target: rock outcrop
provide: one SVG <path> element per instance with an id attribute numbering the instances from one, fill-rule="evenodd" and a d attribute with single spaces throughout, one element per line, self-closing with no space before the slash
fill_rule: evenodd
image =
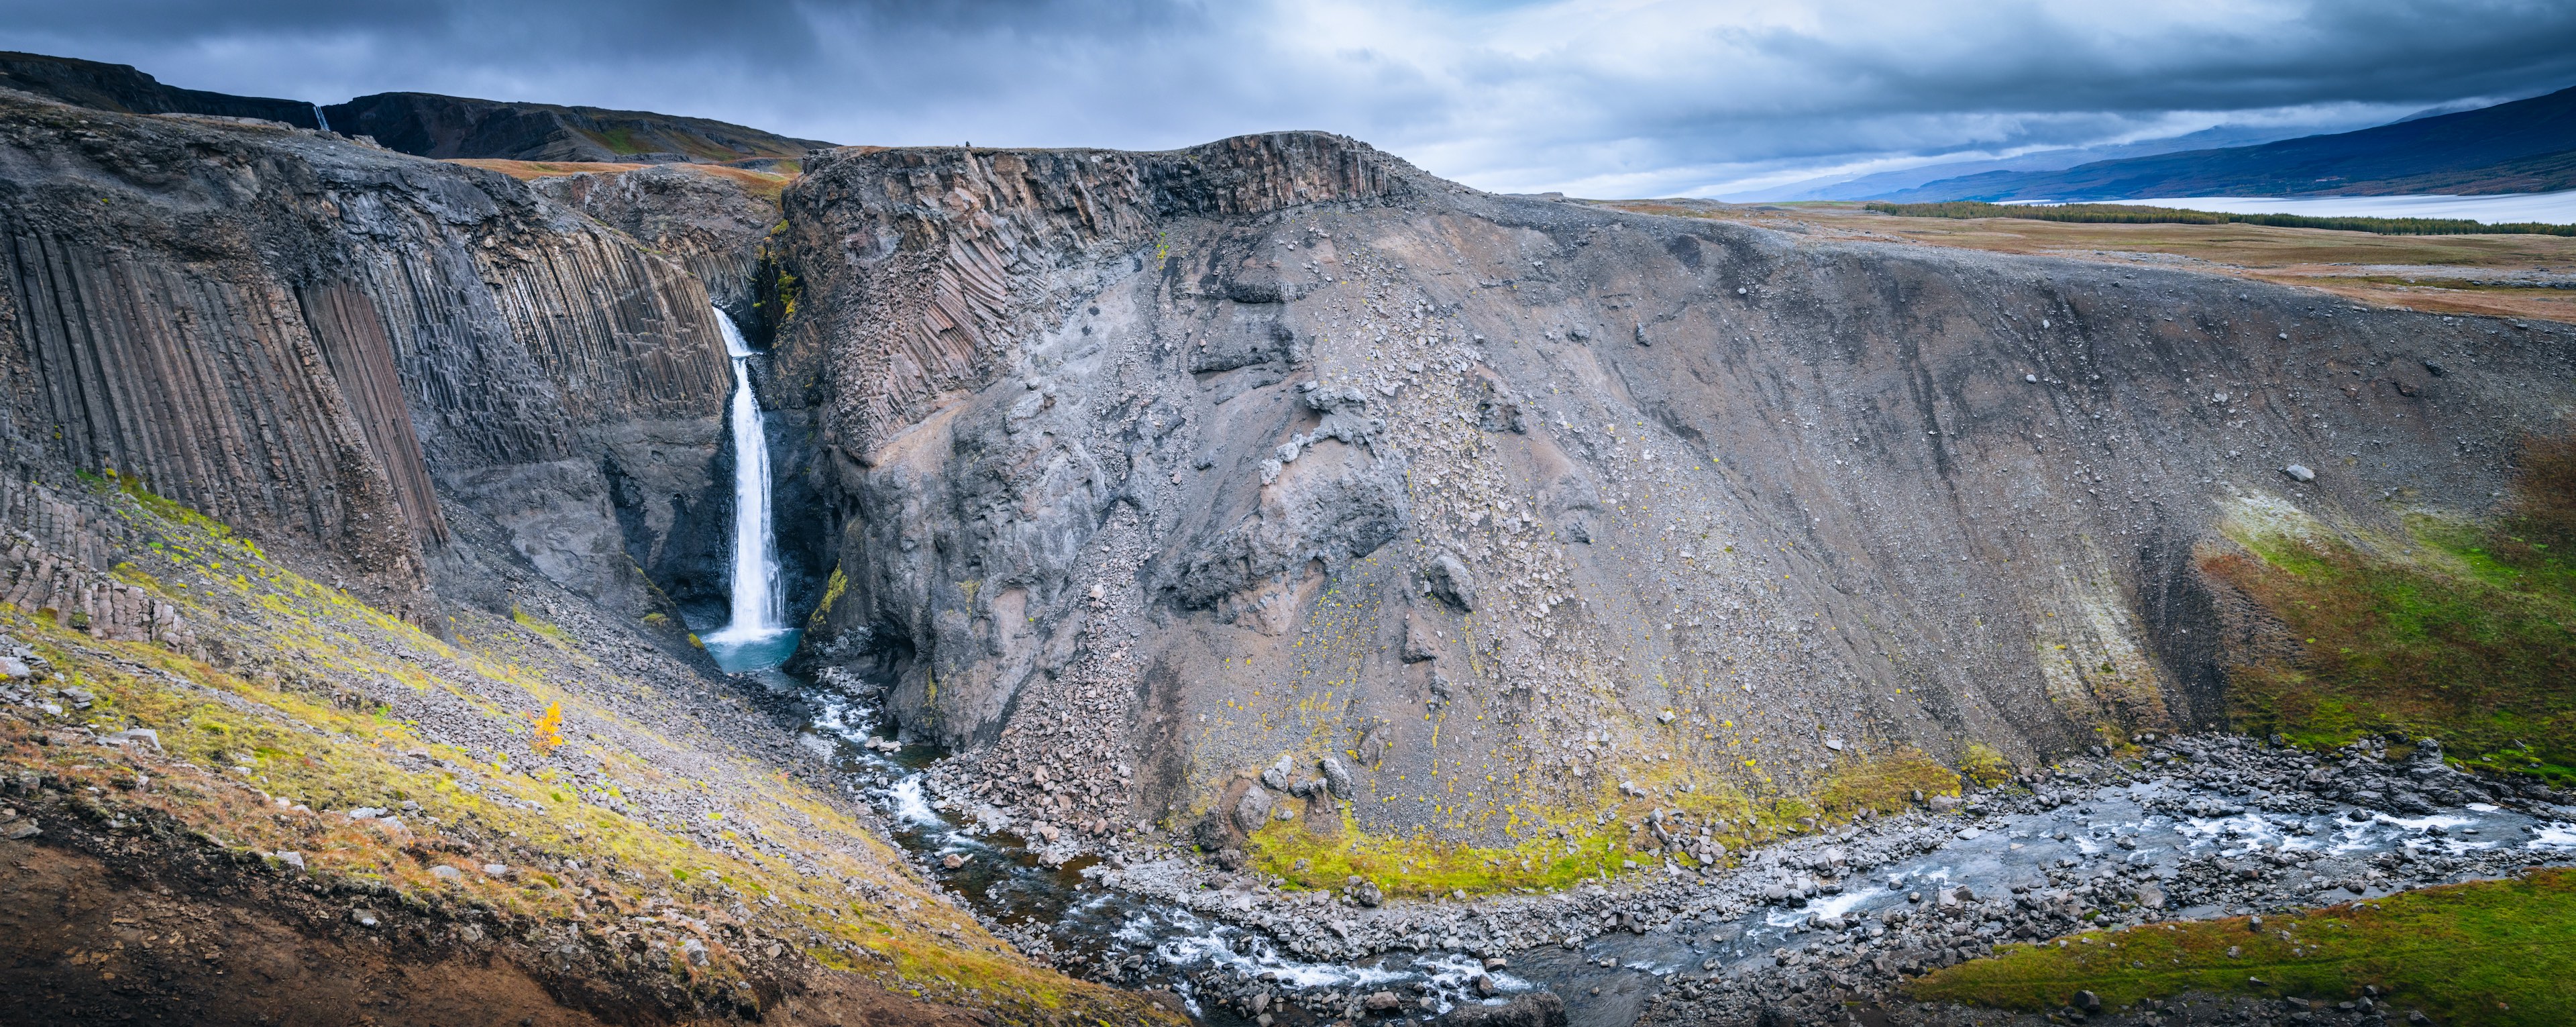
<path id="1" fill-rule="evenodd" d="M 0 88 L 14 89 L 59 102 L 109 111 L 139 114 L 188 114 L 273 121 L 308 129 L 319 128 L 313 103 L 300 100 L 243 96 L 168 86 L 131 66 L 19 52 L 0 52 Z"/>
<path id="2" fill-rule="evenodd" d="M 673 605 L 644 573 L 727 541 L 719 408 L 731 387 L 715 309 L 683 266 L 501 174 L 377 150 L 314 131 L 100 111 L 0 95 L 0 565 L 0 846 L 20 869 L 0 906 L 65 910 L 8 953 L 5 990 L 31 1022 L 164 1017 L 250 1024 L 340 1005 L 359 978 L 406 977 L 452 984 L 366 1000 L 383 1023 L 445 1023 L 508 1008 L 511 1018 L 575 1024 L 747 1019 L 769 1023 L 1180 1022 L 1137 996 L 1069 980 L 1012 952 L 907 865 L 842 774 L 777 720 L 794 714 L 762 689 L 742 690 L 653 616 Z M 115 929 L 105 909 L 195 922 L 185 966 L 75 959 L 58 940 Z"/>
<path id="3" fill-rule="evenodd" d="M 2352 308 L 2316 293 L 2175 272 L 1802 238 L 1759 228 L 1474 193 L 1338 137 L 1281 133 L 1161 154 L 917 149 L 820 154 L 786 195 L 779 258 L 805 290 L 778 343 L 781 378 L 814 382 L 820 445 L 804 477 L 829 501 L 840 587 L 815 615 L 803 660 L 884 677 L 908 730 L 974 752 L 1006 804 L 1091 828 L 1212 807 L 1278 756 L 1348 758 L 1362 826 L 1481 835 L 1527 804 L 1580 805 L 1636 780 L 1806 791 L 1864 756 L 1917 747 L 1950 760 L 1983 743 L 2020 762 L 2146 728 L 2207 724 L 2222 715 L 2230 623 L 2193 553 L 2229 545 L 2226 526 L 2288 516 L 2361 534 L 2391 529 L 2408 507 L 2479 513 L 2522 433 L 2549 428 L 2572 397 L 2565 330 Z"/>
<path id="4" fill-rule="evenodd" d="M 646 112 L 512 102 L 406 92 L 374 94 L 321 108 L 335 131 L 369 135 L 387 147 L 406 153 L 437 158 L 475 158 L 581 162 L 722 162 L 764 158 L 793 159 L 833 144 L 789 137 L 717 121 Z"/>
<path id="5" fill-rule="evenodd" d="M 536 192 L 625 232 L 656 251 L 675 257 L 702 282 L 713 300 L 748 327 L 765 320 L 753 305 L 763 241 L 779 219 L 778 182 L 767 175 L 695 165 L 665 165 L 623 172 L 552 175 L 529 180 Z"/>
<path id="6" fill-rule="evenodd" d="M 731 500 L 716 478 L 729 373 L 705 292 L 685 269 L 497 174 L 359 147 L 320 133 L 107 114 L 39 102 L 4 100 L 0 136 L 0 359 L 9 363 L 8 435 L 21 478 L 64 486 L 73 474 L 108 475 L 175 500 L 274 546 L 309 549 L 338 562 L 353 591 L 426 619 L 426 595 L 461 510 L 508 528 L 515 548 L 557 580 L 630 614 L 668 606 L 636 565 L 722 545 L 722 507 Z"/>

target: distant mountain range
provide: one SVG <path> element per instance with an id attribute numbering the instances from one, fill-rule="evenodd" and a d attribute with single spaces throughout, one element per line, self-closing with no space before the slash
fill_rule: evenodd
<path id="1" fill-rule="evenodd" d="M 2541 96 L 2462 112 L 2415 118 L 2362 130 L 2226 148 L 2192 150 L 2089 163 L 2054 171 L 1995 171 L 1956 177 L 1864 198 L 1911 202 L 1958 200 L 2009 201 L 2067 201 L 2206 196 L 2288 196 L 2528 193 L 2576 189 L 2576 87 Z"/>
<path id="2" fill-rule="evenodd" d="M 2126 143 L 2049 149 L 2000 158 L 1951 161 L 1870 174 L 1854 178 L 1822 177 L 1719 198 L 1728 202 L 1844 201 L 1877 199 L 1934 182 L 1993 172 L 2049 172 L 2091 163 L 2179 151 L 2256 144 L 2315 133 L 2325 128 L 2344 129 L 2353 126 L 2350 122 L 2338 125 L 2274 126 L 2222 125 L 2178 136 Z"/>
<path id="3" fill-rule="evenodd" d="M 832 147 L 832 143 L 790 137 L 718 121 L 645 112 L 473 99 L 422 93 L 382 93 L 322 108 L 302 100 L 247 97 L 167 86 L 131 66 L 16 52 L 0 52 L 0 86 L 82 106 L 140 114 L 189 114 L 255 118 L 370 137 L 392 150 L 435 158 L 475 158 L 562 162 L 733 162 L 754 159 L 795 159 L 810 149 Z"/>

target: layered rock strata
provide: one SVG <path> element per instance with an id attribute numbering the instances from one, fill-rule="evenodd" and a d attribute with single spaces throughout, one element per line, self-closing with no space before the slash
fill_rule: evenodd
<path id="1" fill-rule="evenodd" d="M 2409 509 L 2479 514 L 2523 433 L 2552 427 L 2572 392 L 2564 330 L 2350 308 L 2318 294 L 2182 273 L 1803 238 L 1759 228 L 1474 193 L 1338 137 L 1284 133 L 1159 154 L 921 149 L 823 154 L 787 193 L 781 258 L 806 291 L 779 344 L 780 375 L 821 382 L 819 449 L 805 476 L 832 502 L 838 574 L 803 658 L 886 684 L 908 731 L 976 753 L 986 800 L 1042 821 L 1096 830 L 1176 813 L 1237 812 L 1280 760 L 1291 791 L 1274 816 L 1330 809 L 1308 782 L 1327 755 L 1348 765 L 1363 827 L 1498 839 L 1513 816 L 1692 788 L 1806 792 L 1868 760 L 1915 748 L 1956 763 L 1981 746 L 2014 762 L 2222 716 L 2225 666 L 2267 630 L 2199 574 L 2193 559 L 2250 525 L 2386 538 Z"/>

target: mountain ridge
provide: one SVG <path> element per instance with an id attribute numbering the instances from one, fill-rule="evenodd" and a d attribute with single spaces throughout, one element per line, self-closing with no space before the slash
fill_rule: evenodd
<path id="1" fill-rule="evenodd" d="M 2305 137 L 2252 146 L 2190 151 L 2091 163 L 2047 173 L 1991 172 L 1938 181 L 1876 198 L 1902 202 L 2130 199 L 2165 196 L 2390 195 L 2438 190 L 2464 195 L 2510 192 L 2542 192 L 2576 188 L 2576 87 L 2528 99 L 2343 133 Z"/>
<path id="2" fill-rule="evenodd" d="M 339 131 L 369 135 L 395 151 L 443 159 L 470 158 L 542 161 L 678 163 L 800 158 L 806 151 L 836 145 L 818 140 L 799 139 L 711 119 L 589 107 L 487 100 L 416 92 L 388 92 L 359 97 L 321 109 Z"/>
<path id="3" fill-rule="evenodd" d="M 14 51 L 0 51 L 0 85 L 73 105 L 134 114 L 193 114 L 226 117 L 244 117 L 281 122 L 300 128 L 319 129 L 314 104 L 299 100 L 244 96 L 169 86 L 133 66 Z"/>

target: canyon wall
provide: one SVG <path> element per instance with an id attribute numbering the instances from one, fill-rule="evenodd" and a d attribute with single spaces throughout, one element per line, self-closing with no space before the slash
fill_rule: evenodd
<path id="1" fill-rule="evenodd" d="M 107 114 L 0 93 L 0 360 L 11 365 L 7 437 L 19 479 L 68 490 L 77 474 L 117 480 L 174 499 L 262 542 L 330 561 L 347 586 L 376 603 L 427 619 L 426 589 L 440 573 L 456 516 L 485 517 L 507 529 L 513 547 L 556 580 L 629 614 L 669 606 L 637 566 L 676 539 L 702 550 L 730 501 L 717 474 L 728 371 L 706 293 L 686 269 L 496 173 L 403 157 L 319 133 L 182 118 Z"/>
<path id="2" fill-rule="evenodd" d="M 746 184 L 745 178 L 686 165 L 666 165 L 621 172 L 548 176 L 529 181 L 532 190 L 622 231 L 652 249 L 677 259 L 703 284 L 712 299 L 745 326 L 757 325 L 763 317 L 752 305 L 763 241 L 781 214 L 774 195 L 763 195 Z"/>
<path id="3" fill-rule="evenodd" d="M 450 1023 L 477 1017 L 551 1023 L 1179 1023 L 1143 996 L 1069 980 L 1009 949 L 896 849 L 797 701 L 723 675 L 668 616 L 698 552 L 720 601 L 732 497 L 721 413 L 732 386 L 716 309 L 682 263 L 500 174 L 391 153 L 315 132 L 195 118 L 106 113 L 0 92 L 0 723 L 11 862 L 76 872 L 19 874 L 0 907 L 81 911 L 36 930 L 5 961 L 11 1019 L 41 1023 L 136 1018 L 261 1024 L 347 1003 L 356 980 L 446 981 L 362 998 L 384 1023 Z M 165 958 L 177 936 L 102 960 L 60 942 L 140 902 L 157 918 L 203 900 L 179 918 L 204 926 L 183 967 Z"/>
<path id="4" fill-rule="evenodd" d="M 818 444 L 801 474 L 828 504 L 836 573 L 799 660 L 885 688 L 909 732 L 969 751 L 1010 809 L 1090 829 L 1208 808 L 1284 757 L 1291 780 L 1337 758 L 1364 827 L 1490 838 L 1518 811 L 1585 806 L 1631 782 L 1807 792 L 1860 761 L 1916 749 L 1957 764 L 1983 746 L 2014 762 L 2222 718 L 2225 666 L 2261 632 L 2194 563 L 2249 526 L 2320 530 L 2375 544 L 2411 512 L 2482 513 L 2523 433 L 2553 428 L 2576 395 L 2564 330 L 2352 308 L 2320 294 L 2179 272 L 1805 238 L 1767 229 L 1472 192 L 1339 137 L 1280 133 L 1167 153 L 919 149 L 821 154 L 786 195 L 780 260 L 805 289 L 775 356 L 782 377 L 812 381 Z"/>

